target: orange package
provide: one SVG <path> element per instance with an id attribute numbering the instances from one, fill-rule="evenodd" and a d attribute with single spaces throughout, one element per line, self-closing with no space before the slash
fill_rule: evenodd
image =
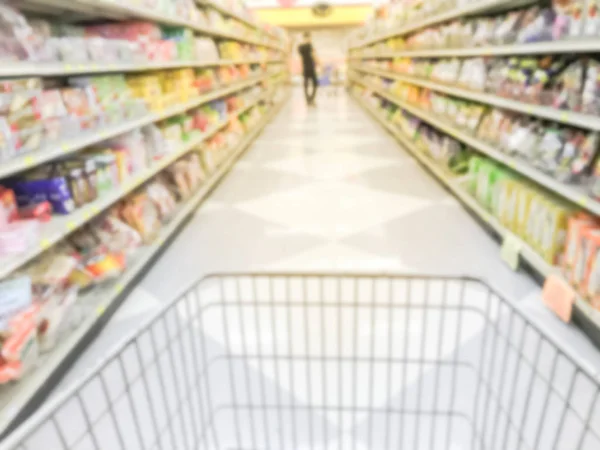
<path id="1" fill-rule="evenodd" d="M 584 282 L 579 291 L 587 298 L 595 309 L 600 309 L 600 229 L 589 229 L 584 232 L 584 245 L 586 257 L 586 266 Z"/>
<path id="2" fill-rule="evenodd" d="M 582 281 L 584 276 L 582 272 L 576 273 L 574 271 L 577 265 L 578 250 L 580 246 L 584 231 L 598 227 L 597 222 L 591 217 L 583 214 L 579 214 L 568 218 L 567 232 L 565 241 L 563 262 L 562 266 L 563 272 L 571 284 L 575 285 Z"/>

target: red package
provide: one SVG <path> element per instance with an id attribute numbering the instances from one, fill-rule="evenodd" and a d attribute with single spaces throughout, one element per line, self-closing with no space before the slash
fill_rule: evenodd
<path id="1" fill-rule="evenodd" d="M 21 219 L 36 219 L 42 222 L 46 222 L 50 220 L 52 212 L 52 207 L 50 203 L 46 201 L 40 203 L 23 208 L 19 209 L 19 215 Z"/>
<path id="2" fill-rule="evenodd" d="M 17 219 L 18 217 L 18 213 L 14 191 L 10 189 L 0 186 L 0 227 L 4 226 L 4 225 Z"/>

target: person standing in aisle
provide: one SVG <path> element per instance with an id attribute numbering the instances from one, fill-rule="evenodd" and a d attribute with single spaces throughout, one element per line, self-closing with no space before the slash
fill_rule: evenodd
<path id="1" fill-rule="evenodd" d="M 298 48 L 302 60 L 304 83 L 304 87 L 305 97 L 308 105 L 314 105 L 318 84 L 316 72 L 316 56 L 311 41 L 311 37 L 309 32 L 305 32 L 303 35 L 304 41 Z M 312 85 L 311 93 L 309 93 L 309 84 Z"/>

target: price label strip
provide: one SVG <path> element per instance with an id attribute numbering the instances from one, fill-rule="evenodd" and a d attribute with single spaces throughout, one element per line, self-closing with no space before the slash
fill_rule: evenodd
<path id="1" fill-rule="evenodd" d="M 504 239 L 501 249 L 501 259 L 514 271 L 518 270 L 519 264 L 519 257 L 523 244 L 521 240 L 511 234 L 507 234 Z"/>

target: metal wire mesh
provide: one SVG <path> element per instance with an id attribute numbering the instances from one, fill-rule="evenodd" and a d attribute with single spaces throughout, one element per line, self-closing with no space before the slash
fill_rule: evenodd
<path id="1" fill-rule="evenodd" d="M 81 382 L 53 400 L 4 442 L 4 449 L 245 449 L 600 449 L 600 379 L 530 321 L 511 303 L 477 280 L 458 278 L 334 275 L 259 275 L 218 275 L 204 279 L 166 307 L 128 339 Z"/>

